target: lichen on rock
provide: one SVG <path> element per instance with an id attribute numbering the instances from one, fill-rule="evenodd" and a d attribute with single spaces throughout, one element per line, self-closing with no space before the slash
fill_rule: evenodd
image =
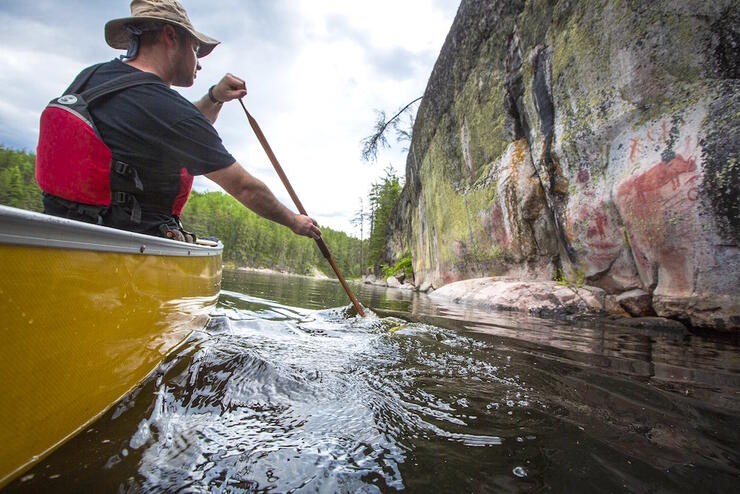
<path id="1" fill-rule="evenodd" d="M 674 318 L 694 325 L 725 330 L 740 330 L 740 163 L 739 15 L 733 1 L 639 2 L 629 1 L 463 0 L 430 78 L 416 120 L 406 168 L 406 180 L 389 236 L 388 260 L 411 251 L 416 285 L 437 288 L 461 280 L 504 275 L 523 282 L 551 283 L 554 273 L 581 273 L 587 284 L 605 292 L 604 310 Z"/>

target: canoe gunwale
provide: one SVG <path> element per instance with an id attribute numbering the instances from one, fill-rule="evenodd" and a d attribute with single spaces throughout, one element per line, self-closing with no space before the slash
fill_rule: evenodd
<path id="1" fill-rule="evenodd" d="M 209 257 L 222 255 L 223 247 L 220 241 L 214 246 L 193 244 L 101 226 L 0 205 L 0 244 L 4 244 L 92 251 L 162 256 Z"/>

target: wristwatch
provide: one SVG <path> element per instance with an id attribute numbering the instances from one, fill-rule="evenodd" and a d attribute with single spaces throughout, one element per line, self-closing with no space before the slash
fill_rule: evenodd
<path id="1" fill-rule="evenodd" d="M 223 104 L 223 101 L 218 100 L 214 95 L 213 92 L 215 85 L 213 85 L 209 88 L 208 93 L 209 99 L 215 104 L 219 104 L 217 105 Z"/>

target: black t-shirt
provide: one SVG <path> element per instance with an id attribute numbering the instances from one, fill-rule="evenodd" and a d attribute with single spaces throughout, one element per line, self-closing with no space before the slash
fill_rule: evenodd
<path id="1" fill-rule="evenodd" d="M 201 175 L 224 168 L 235 162 L 234 158 L 228 153 L 216 131 L 206 117 L 190 102 L 174 90 L 162 85 L 146 84 L 126 89 L 100 99 L 93 104 L 89 112 L 102 139 L 111 150 L 114 158 L 135 166 L 140 172 L 145 191 L 136 194 L 142 208 L 144 223 L 150 223 L 166 219 L 175 199 L 180 192 L 183 166 L 191 175 Z M 139 70 L 115 59 L 96 70 L 83 90 Z M 141 228 L 126 228 L 141 231 L 148 229 L 143 224 Z"/>

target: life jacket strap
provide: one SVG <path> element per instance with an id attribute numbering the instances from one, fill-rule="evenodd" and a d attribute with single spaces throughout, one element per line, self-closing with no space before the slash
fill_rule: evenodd
<path id="1" fill-rule="evenodd" d="M 103 219 L 109 208 L 105 206 L 100 206 L 88 205 L 67 200 L 44 192 L 43 196 L 44 212 L 55 216 L 67 218 L 94 224 L 103 225 L 105 220 Z"/>
<path id="2" fill-rule="evenodd" d="M 131 209 L 130 220 L 133 224 L 137 225 L 141 223 L 142 216 L 142 212 L 140 204 L 136 197 L 132 194 L 120 191 L 113 191 L 111 194 L 111 205 Z"/>
<path id="3" fill-rule="evenodd" d="M 152 84 L 167 87 L 159 77 L 151 73 L 147 72 L 137 71 L 137 72 L 126 74 L 115 78 L 86 90 L 79 94 L 83 101 L 89 106 L 96 100 L 101 97 L 132 87 L 144 84 Z"/>
<path id="4" fill-rule="evenodd" d="M 92 76 L 104 63 L 99 63 L 86 68 L 80 72 L 73 82 L 70 85 L 63 93 L 63 95 L 74 94 L 79 94 L 82 88 L 86 86 L 89 80 Z"/>

